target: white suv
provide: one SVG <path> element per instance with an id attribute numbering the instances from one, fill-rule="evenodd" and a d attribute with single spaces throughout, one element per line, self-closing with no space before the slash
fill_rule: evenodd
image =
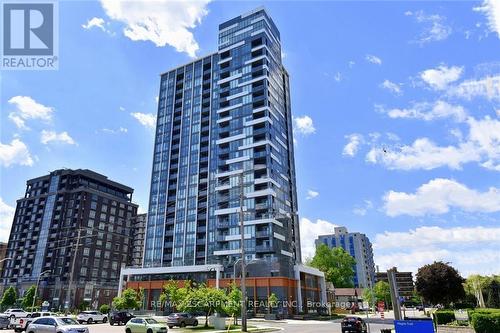
<path id="1" fill-rule="evenodd" d="M 21 309 L 9 309 L 7 310 L 3 313 L 11 318 L 20 318 L 29 317 L 30 315 L 30 314 Z"/>
<path id="2" fill-rule="evenodd" d="M 80 323 L 85 323 L 90 324 L 94 322 L 101 322 L 106 323 L 107 321 L 107 316 L 97 311 L 82 311 L 84 312 L 80 312 L 77 316 L 77 321 Z"/>

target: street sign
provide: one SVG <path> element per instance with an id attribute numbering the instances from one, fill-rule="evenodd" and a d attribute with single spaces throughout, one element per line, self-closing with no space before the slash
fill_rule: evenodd
<path id="1" fill-rule="evenodd" d="M 396 333 L 435 333 L 434 328 L 432 320 L 395 320 L 394 322 Z"/>
<path id="2" fill-rule="evenodd" d="M 384 312 L 385 307 L 385 303 L 382 301 L 378 301 L 377 306 L 377 311 L 380 312 Z"/>

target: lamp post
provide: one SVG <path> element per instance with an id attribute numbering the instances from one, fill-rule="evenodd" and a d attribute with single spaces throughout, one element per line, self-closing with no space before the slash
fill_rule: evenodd
<path id="1" fill-rule="evenodd" d="M 39 274 L 37 281 L 36 287 L 33 299 L 31 310 L 31 312 L 34 312 L 34 307 L 38 291 L 39 281 L 40 283 L 40 278 L 46 273 L 48 273 L 52 271 L 50 270 L 46 270 Z"/>

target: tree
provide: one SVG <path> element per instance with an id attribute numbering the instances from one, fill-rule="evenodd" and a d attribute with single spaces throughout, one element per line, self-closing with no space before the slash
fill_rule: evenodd
<path id="1" fill-rule="evenodd" d="M 99 307 L 99 311 L 104 314 L 108 314 L 110 310 L 110 306 L 107 304 L 103 304 Z"/>
<path id="2" fill-rule="evenodd" d="M 425 300 L 435 305 L 437 304 L 448 305 L 451 303 L 461 300 L 465 297 L 465 293 L 463 285 L 462 285 L 465 281 L 460 275 L 457 270 L 448 264 L 440 261 L 419 268 L 416 277 L 416 290 L 423 298 Z"/>
<path id="3" fill-rule="evenodd" d="M 139 307 L 141 304 L 139 298 L 138 292 L 134 289 L 128 288 L 122 292 L 122 295 L 114 298 L 112 303 L 114 308 L 118 310 L 130 309 L 134 309 Z"/>
<path id="4" fill-rule="evenodd" d="M 14 305 L 15 305 L 17 298 L 17 293 L 16 289 L 12 286 L 10 287 L 4 291 L 1 302 L 0 302 L 2 306 L 6 307 L 10 307 Z"/>
<path id="5" fill-rule="evenodd" d="M 378 281 L 374 286 L 374 293 L 377 300 L 378 301 L 384 301 L 387 307 L 392 306 L 390 290 L 390 287 L 388 283 L 384 281 Z"/>
<path id="6" fill-rule="evenodd" d="M 81 311 L 85 311 L 89 309 L 90 303 L 87 301 L 83 300 L 79 305 L 78 309 Z"/>
<path id="7" fill-rule="evenodd" d="M 273 293 L 271 293 L 268 298 L 268 313 L 270 313 L 272 312 L 271 309 L 276 307 L 278 304 L 278 300 L 277 296 Z"/>
<path id="8" fill-rule="evenodd" d="M 227 296 L 227 301 L 224 306 L 224 312 L 230 316 L 234 317 L 234 323 L 236 326 L 238 322 L 237 319 L 241 313 L 242 305 L 242 294 L 241 290 L 237 287 L 235 283 L 231 283 L 229 289 Z"/>
<path id="9" fill-rule="evenodd" d="M 488 292 L 488 288 L 493 280 L 493 278 L 487 276 L 483 276 L 475 274 L 468 277 L 463 284 L 464 289 L 467 294 L 475 297 L 477 302 L 476 304 L 480 307 L 485 307 L 484 294 Z"/>
<path id="10" fill-rule="evenodd" d="M 355 259 L 351 256 L 342 248 L 338 247 L 334 248 L 329 248 L 326 244 L 321 244 L 316 249 L 315 255 L 310 262 L 310 266 L 317 268 L 325 274 L 325 279 L 333 284 L 337 288 L 350 288 L 354 286 L 353 283 L 354 272 L 353 267 L 356 263 Z"/>
<path id="11" fill-rule="evenodd" d="M 160 302 L 166 307 L 168 300 L 169 304 L 168 305 L 172 308 L 173 312 L 176 312 L 178 307 L 186 297 L 189 292 L 192 284 L 188 281 L 185 282 L 185 286 L 181 288 L 179 282 L 174 280 L 170 280 L 164 284 L 162 293 L 160 296 Z"/>
<path id="12" fill-rule="evenodd" d="M 208 327 L 208 316 L 214 313 L 223 311 L 223 307 L 227 302 L 227 296 L 223 290 L 207 287 L 202 284 L 201 286 L 195 289 L 190 290 L 185 298 L 179 307 L 181 311 L 198 312 L 205 312 L 205 327 Z"/>
<path id="13" fill-rule="evenodd" d="M 494 276 L 494 277 L 488 287 L 488 292 L 487 297 L 486 306 L 490 308 L 500 308 L 500 276 Z"/>
<path id="14" fill-rule="evenodd" d="M 34 302 L 33 302 L 36 296 L 35 294 L 36 290 L 36 286 L 34 285 L 33 285 L 29 287 L 24 294 L 22 301 L 22 305 L 24 309 L 27 309 L 32 307 Z M 33 309 L 31 309 L 31 311 L 36 311 Z"/>
<path id="15" fill-rule="evenodd" d="M 364 288 L 362 296 L 364 302 L 368 302 L 370 308 L 374 306 L 377 300 L 374 290 L 370 288 Z"/>

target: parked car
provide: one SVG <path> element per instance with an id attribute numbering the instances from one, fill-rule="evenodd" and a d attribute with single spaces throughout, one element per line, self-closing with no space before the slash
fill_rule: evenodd
<path id="1" fill-rule="evenodd" d="M 9 316 L 8 315 L 0 314 L 0 329 L 6 329 L 10 328 L 11 321 Z"/>
<path id="2" fill-rule="evenodd" d="M 343 319 L 341 323 L 341 327 L 342 333 L 352 332 L 359 333 L 367 333 L 367 326 L 365 322 L 364 322 L 362 318 L 353 316 L 348 316 Z"/>
<path id="3" fill-rule="evenodd" d="M 30 317 L 31 315 L 31 314 L 21 309 L 9 309 L 5 311 L 4 314 L 9 316 L 11 318 L 15 318 Z"/>
<path id="4" fill-rule="evenodd" d="M 131 319 L 135 317 L 135 316 L 130 313 L 126 311 L 113 311 L 108 314 L 108 320 L 110 325 L 114 325 L 116 322 L 119 326 L 121 324 L 125 324 Z"/>
<path id="5" fill-rule="evenodd" d="M 169 328 L 173 328 L 175 326 L 184 327 L 189 325 L 190 326 L 196 326 L 198 325 L 198 321 L 196 317 L 192 314 L 188 313 L 171 313 L 167 318 L 167 324 Z"/>
<path id="6" fill-rule="evenodd" d="M 126 333 L 165 333 L 168 331 L 166 325 L 160 323 L 152 318 L 132 318 L 126 325 L 126 330 L 125 328 Z"/>
<path id="7" fill-rule="evenodd" d="M 54 316 L 56 316 L 56 314 L 49 312 L 33 312 L 26 317 L 16 318 L 12 318 L 11 321 L 11 328 L 13 328 L 15 332 L 21 332 L 25 331 L 28 325 L 35 319 L 39 317 Z"/>
<path id="8" fill-rule="evenodd" d="M 77 316 L 77 320 L 80 324 L 85 323 L 90 324 L 95 322 L 99 322 L 106 323 L 108 320 L 107 316 L 98 311 L 81 311 Z"/>
<path id="9" fill-rule="evenodd" d="M 416 308 L 416 310 L 421 311 L 425 311 L 425 307 L 422 305 L 417 305 Z"/>
<path id="10" fill-rule="evenodd" d="M 36 319 L 28 325 L 27 329 L 27 333 L 43 333 L 47 332 L 68 333 L 90 333 L 87 327 L 78 324 L 74 319 L 67 317 L 58 317 L 50 316 L 48 317 L 40 317 Z"/>

